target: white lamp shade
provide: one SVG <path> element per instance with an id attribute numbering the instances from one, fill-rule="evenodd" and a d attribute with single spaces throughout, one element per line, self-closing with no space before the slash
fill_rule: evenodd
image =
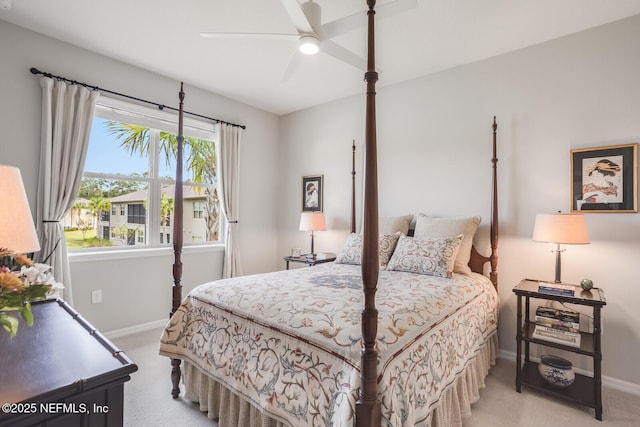
<path id="1" fill-rule="evenodd" d="M 533 241 L 561 244 L 589 244 L 589 239 L 588 232 L 584 215 L 580 214 L 564 214 L 559 213 L 555 214 L 540 214 L 536 215 L 533 234 Z"/>
<path id="2" fill-rule="evenodd" d="M 0 248 L 11 250 L 16 253 L 28 253 L 40 250 L 40 246 L 38 240 L 30 208 L 19 169 L 11 166 L 0 165 L 0 184 L 2 187 L 2 196 L 0 202 Z"/>
<path id="3" fill-rule="evenodd" d="M 326 230 L 326 223 L 324 214 L 320 212 L 302 212 L 300 219 L 299 229 L 302 231 L 322 231 Z"/>

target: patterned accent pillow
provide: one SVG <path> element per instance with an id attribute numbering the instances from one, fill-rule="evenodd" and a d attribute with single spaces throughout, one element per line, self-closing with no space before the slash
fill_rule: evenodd
<path id="1" fill-rule="evenodd" d="M 453 269 L 454 263 L 458 250 L 463 239 L 463 235 L 461 234 L 455 237 L 435 238 L 431 239 L 401 236 L 387 267 L 388 270 L 402 271 L 451 278 L 453 275 Z"/>
<path id="2" fill-rule="evenodd" d="M 477 216 L 462 218 L 430 217 L 423 214 L 419 214 L 416 220 L 416 224 L 414 232 L 414 237 L 427 238 L 431 239 L 433 238 L 452 237 L 462 233 L 464 236 L 454 263 L 454 273 L 471 274 L 471 270 L 468 264 L 470 259 L 474 236 L 481 221 L 481 217 Z"/>
<path id="3" fill-rule="evenodd" d="M 362 235 L 358 233 L 351 233 L 341 251 L 338 255 L 335 261 L 336 263 L 351 264 L 361 264 L 362 250 Z M 397 243 L 402 234 L 400 232 L 390 235 L 382 235 L 379 239 L 379 258 L 380 266 L 384 268 L 388 263 L 393 253 Z"/>
<path id="4" fill-rule="evenodd" d="M 335 262 L 345 264 L 361 264 L 362 240 L 362 236 L 357 233 L 351 233 L 346 240 L 345 244 L 340 252 L 337 256 Z"/>

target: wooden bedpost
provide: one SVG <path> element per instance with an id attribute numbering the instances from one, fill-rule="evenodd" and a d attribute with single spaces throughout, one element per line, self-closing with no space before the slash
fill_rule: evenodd
<path id="1" fill-rule="evenodd" d="M 374 32 L 375 0 L 367 0 L 368 8 L 368 61 L 365 76 L 367 90 L 366 97 L 366 104 L 364 198 L 362 272 L 364 299 L 364 308 L 361 314 L 361 322 L 363 347 L 361 351 L 361 384 L 359 398 L 356 404 L 356 426 L 361 427 L 368 426 L 380 426 L 381 420 L 381 405 L 377 395 L 377 362 L 378 354 L 375 347 L 377 335 L 378 312 L 375 305 L 375 299 L 379 270 L 378 203 L 376 130 L 375 85 L 379 77 L 375 69 L 375 37 Z"/>
<path id="2" fill-rule="evenodd" d="M 497 127 L 496 116 L 494 116 L 492 128 L 493 128 L 493 146 L 492 169 L 492 197 L 491 216 L 490 241 L 491 247 L 490 264 L 491 268 L 490 275 L 490 279 L 497 290 L 498 283 L 498 273 L 497 269 L 498 261 L 498 257 L 497 253 L 498 247 L 498 237 L 499 233 L 498 216 L 498 198 L 497 175 L 497 164 L 498 160 L 497 156 L 496 141 Z"/>
<path id="3" fill-rule="evenodd" d="M 181 283 L 182 269 L 181 255 L 183 244 L 183 178 L 182 174 L 183 158 L 183 105 L 184 97 L 183 84 L 182 82 L 179 94 L 179 113 L 177 143 L 176 162 L 175 192 L 174 199 L 174 213 L 173 236 L 174 257 L 173 272 L 174 284 L 172 290 L 172 309 L 170 315 L 171 317 L 180 306 L 182 298 L 182 287 Z M 181 359 L 171 359 L 172 371 L 171 370 L 172 390 L 172 398 L 178 398 L 180 391 L 179 385 L 181 376 L 180 364 Z"/>
<path id="4" fill-rule="evenodd" d="M 351 209 L 350 230 L 351 234 L 356 232 L 356 199 L 355 188 L 356 188 L 355 181 L 356 174 L 355 165 L 355 150 L 356 152 L 355 140 L 353 140 L 352 147 L 352 171 L 351 173 L 352 177 L 351 200 Z"/>

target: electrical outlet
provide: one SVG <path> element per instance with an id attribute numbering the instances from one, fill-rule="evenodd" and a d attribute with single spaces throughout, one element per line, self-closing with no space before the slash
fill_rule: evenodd
<path id="1" fill-rule="evenodd" d="M 102 302 L 102 291 L 100 290 L 93 290 L 91 294 L 91 303 L 93 304 L 97 304 Z"/>

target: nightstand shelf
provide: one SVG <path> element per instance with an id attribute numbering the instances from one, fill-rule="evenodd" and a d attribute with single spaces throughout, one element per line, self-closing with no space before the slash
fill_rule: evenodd
<path id="1" fill-rule="evenodd" d="M 572 352 L 589 356 L 593 356 L 595 353 L 595 346 L 593 334 L 581 332 L 581 342 L 579 348 L 539 339 L 533 338 L 533 332 L 535 328 L 535 323 L 529 321 L 528 327 L 524 328 L 522 334 L 522 340 L 525 341 L 537 344 L 569 351 Z"/>
<path id="2" fill-rule="evenodd" d="M 516 391 L 521 393 L 522 385 L 555 397 L 593 408 L 595 409 L 595 419 L 602 420 L 601 369 L 602 358 L 601 345 L 601 309 L 606 303 L 602 289 L 594 288 L 589 292 L 583 291 L 579 286 L 575 286 L 575 296 L 564 296 L 538 292 L 539 281 L 524 278 L 513 290 L 517 297 L 517 322 Z M 535 321 L 531 321 L 530 314 L 530 302 L 531 298 L 591 307 L 593 314 L 593 332 L 580 332 L 580 348 L 562 344 L 532 337 L 535 327 Z M 574 382 L 570 386 L 563 388 L 553 386 L 544 380 L 538 371 L 538 364 L 530 360 L 530 343 L 541 346 L 559 349 L 589 357 L 593 359 L 593 377 L 576 373 Z"/>
<path id="3" fill-rule="evenodd" d="M 530 361 L 529 363 L 522 367 L 521 374 L 521 380 L 523 385 L 555 397 L 576 403 L 591 407 L 596 407 L 595 397 L 595 388 L 593 378 L 576 373 L 574 382 L 570 387 L 562 388 L 552 386 L 542 378 L 538 371 L 538 363 Z"/>

